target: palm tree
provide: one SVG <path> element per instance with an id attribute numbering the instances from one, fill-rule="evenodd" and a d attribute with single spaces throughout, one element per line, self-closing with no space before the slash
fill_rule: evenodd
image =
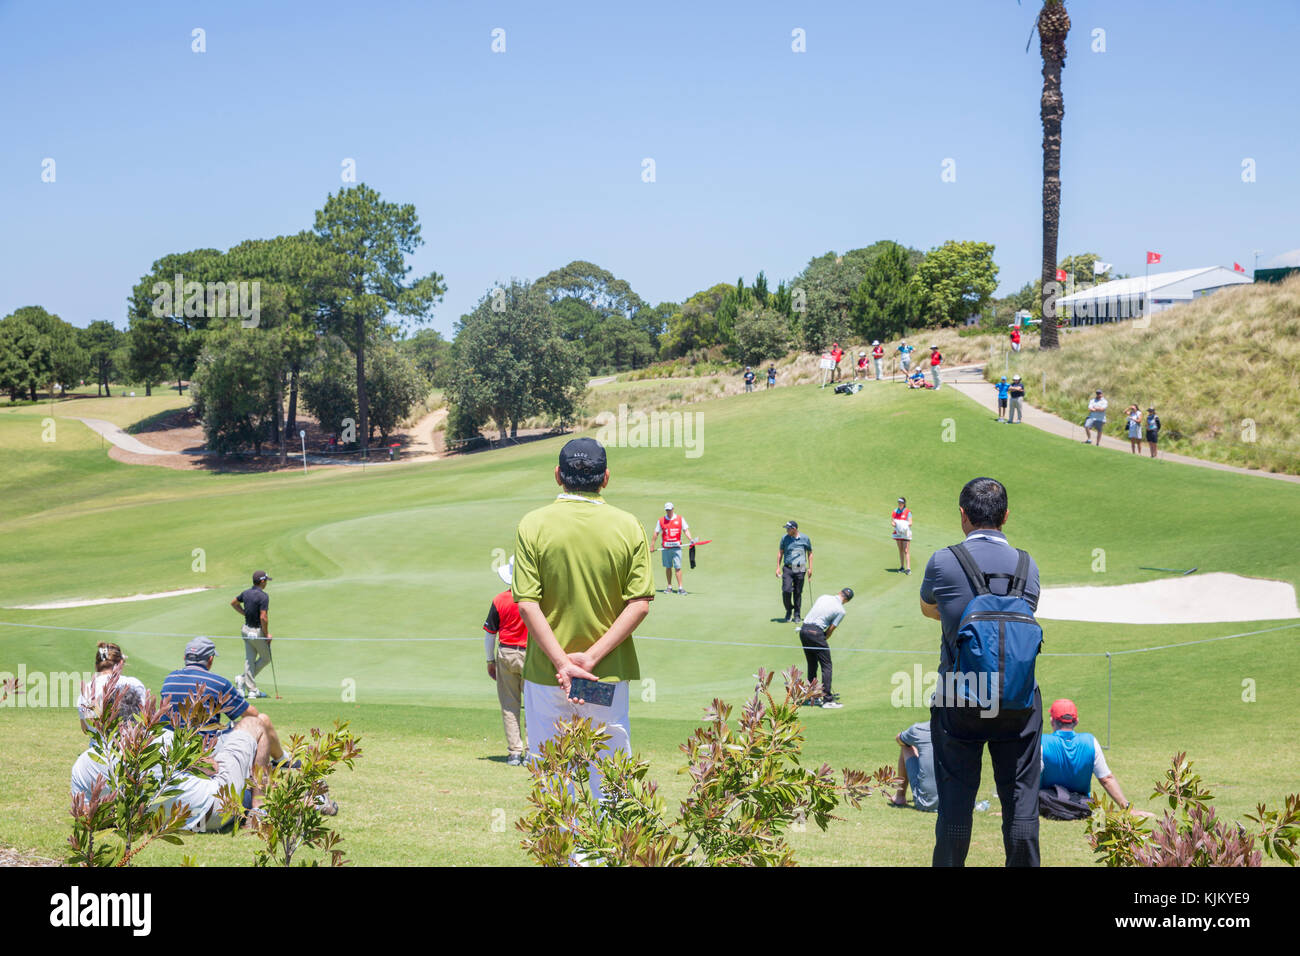
<path id="1" fill-rule="evenodd" d="M 1036 22 L 1040 43 L 1043 83 L 1040 111 L 1043 130 L 1042 294 L 1041 300 L 1043 320 L 1040 327 L 1040 349 L 1059 349 L 1059 341 L 1053 296 L 1049 291 L 1055 289 L 1061 189 L 1060 176 L 1061 131 L 1064 109 L 1061 88 L 1061 74 L 1066 57 L 1066 40 L 1071 24 L 1064 0 L 1043 0 Z"/>

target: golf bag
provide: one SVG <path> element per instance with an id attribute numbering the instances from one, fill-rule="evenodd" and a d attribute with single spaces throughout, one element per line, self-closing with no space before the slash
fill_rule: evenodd
<path id="1" fill-rule="evenodd" d="M 1039 815 L 1045 819 L 1065 821 L 1089 818 L 1091 814 L 1087 796 L 1069 790 L 1059 784 L 1049 788 L 1039 789 Z"/>
<path id="2" fill-rule="evenodd" d="M 693 542 L 688 548 L 689 566 L 693 571 L 696 567 L 696 546 Z"/>
<path id="3" fill-rule="evenodd" d="M 834 391 L 835 394 L 855 394 L 860 391 L 863 387 L 861 383 L 853 382 L 851 383 L 843 383 L 835 386 Z"/>

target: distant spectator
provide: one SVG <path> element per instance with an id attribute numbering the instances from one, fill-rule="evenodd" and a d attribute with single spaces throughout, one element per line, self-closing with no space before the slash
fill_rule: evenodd
<path id="1" fill-rule="evenodd" d="M 1088 415 L 1084 422 L 1085 436 L 1084 444 L 1092 443 L 1091 432 L 1096 430 L 1096 445 L 1099 446 L 1106 419 L 1107 400 L 1103 396 L 1103 389 L 1097 389 L 1094 397 L 1088 404 Z"/>
<path id="2" fill-rule="evenodd" d="M 909 388 L 917 388 L 922 389 L 934 387 L 925 382 L 924 372 L 922 368 L 918 367 L 907 376 L 907 383 Z"/>
<path id="3" fill-rule="evenodd" d="M 1008 423 L 1023 422 L 1023 402 L 1025 391 L 1020 374 L 1014 374 L 1009 389 L 1009 414 Z"/>
<path id="4" fill-rule="evenodd" d="M 882 380 L 882 362 L 884 353 L 884 349 L 879 340 L 874 340 L 872 344 L 872 360 L 874 373 L 876 382 Z"/>
<path id="5" fill-rule="evenodd" d="M 932 345 L 930 348 L 930 364 L 933 383 L 933 389 L 941 389 L 940 372 L 942 361 L 942 356 L 938 347 Z"/>
<path id="6" fill-rule="evenodd" d="M 896 736 L 896 741 L 901 748 L 897 771 L 902 783 L 891 801 L 894 806 L 905 807 L 908 784 L 912 787 L 915 810 L 934 813 L 938 808 L 938 793 L 934 765 L 934 753 L 931 739 L 930 720 L 914 724 Z"/>
<path id="7" fill-rule="evenodd" d="M 743 378 L 744 384 L 744 390 L 747 394 L 753 391 L 755 379 L 755 374 L 750 366 L 746 366 Z"/>
<path id="8" fill-rule="evenodd" d="M 1019 327 L 1013 327 L 1010 338 L 1012 352 L 1019 352 L 1021 343 L 1021 333 Z"/>
<path id="9" fill-rule="evenodd" d="M 770 365 L 767 371 L 767 383 L 766 387 L 769 389 L 775 387 L 777 373 L 774 365 Z"/>
<path id="10" fill-rule="evenodd" d="M 97 716 L 103 706 L 104 689 L 111 676 L 118 675 L 118 687 L 129 686 L 134 687 L 143 701 L 147 688 L 135 677 L 123 676 L 122 672 L 128 659 L 119 646 L 108 642 L 99 642 L 96 652 L 95 663 L 95 676 L 88 686 L 84 684 L 77 701 L 81 726 L 84 732 L 90 733 L 89 720 Z"/>
<path id="11" fill-rule="evenodd" d="M 844 353 L 838 342 L 834 342 L 832 346 L 831 355 L 834 365 L 832 375 L 832 381 L 838 381 L 841 375 L 841 363 Z"/>
<path id="12" fill-rule="evenodd" d="M 1007 411 L 1008 407 L 1010 386 L 1005 376 L 1002 376 L 999 382 L 994 386 L 997 391 L 998 415 L 997 421 L 1001 423 L 1007 421 Z"/>
<path id="13" fill-rule="evenodd" d="M 527 652 L 528 632 L 512 594 L 513 558 L 508 564 L 498 568 L 497 573 L 508 588 L 495 596 L 491 604 L 484 624 L 486 661 L 488 676 L 496 683 L 507 747 L 507 766 L 520 766 L 524 765 L 524 742 L 520 723 L 523 688 L 523 671 Z"/>
<path id="14" fill-rule="evenodd" d="M 855 378 L 866 379 L 868 374 L 867 363 L 867 353 L 861 350 L 856 366 Z"/>
<path id="15" fill-rule="evenodd" d="M 898 570 L 906 575 L 910 575 L 910 542 L 912 538 L 912 516 L 904 497 L 899 497 L 896 507 L 891 513 L 891 535 L 896 541 L 898 547 L 900 559 L 900 566 Z"/>
<path id="16" fill-rule="evenodd" d="M 1161 425 L 1155 407 L 1148 407 L 1145 423 L 1146 440 L 1149 446 L 1150 457 L 1157 458 L 1157 446 L 1159 433 Z"/>
<path id="17" fill-rule="evenodd" d="M 911 365 L 911 357 L 915 349 L 904 340 L 897 348 L 899 355 L 900 366 L 905 375 L 910 371 Z"/>
<path id="18" fill-rule="evenodd" d="M 1135 403 L 1127 407 L 1125 411 L 1128 437 L 1130 444 L 1130 449 L 1133 454 L 1141 454 L 1142 436 L 1142 418 L 1139 406 Z"/>

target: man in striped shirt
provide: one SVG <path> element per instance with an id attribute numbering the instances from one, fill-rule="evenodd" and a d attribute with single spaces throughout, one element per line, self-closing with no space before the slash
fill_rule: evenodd
<path id="1" fill-rule="evenodd" d="M 209 638 L 199 636 L 188 643 L 185 650 L 185 666 L 171 673 L 164 679 L 160 693 L 165 725 L 169 727 L 185 718 L 182 712 L 187 697 L 195 696 L 203 710 L 203 720 L 198 730 L 207 738 L 215 738 L 216 753 L 220 753 L 236 723 L 252 719 L 261 723 L 265 734 L 269 756 L 272 761 L 282 761 L 284 753 L 280 740 L 269 716 L 262 714 L 239 693 L 228 679 L 211 671 L 212 663 L 217 653 L 214 642 Z M 229 722 L 223 726 L 221 720 L 223 714 Z"/>

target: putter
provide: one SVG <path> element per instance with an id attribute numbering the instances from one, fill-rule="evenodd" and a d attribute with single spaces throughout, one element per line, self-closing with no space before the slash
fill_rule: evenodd
<path id="1" fill-rule="evenodd" d="M 273 682 L 275 690 L 275 699 L 278 700 L 282 699 L 278 692 L 278 679 L 275 668 L 273 656 L 269 644 L 268 645 L 268 654 L 273 674 Z"/>
<path id="2" fill-rule="evenodd" d="M 1141 570 L 1149 570 L 1176 573 L 1185 576 L 1190 574 L 1198 570 L 1198 567 L 1194 567 L 1190 569 L 1175 569 L 1151 567 L 1140 567 Z"/>

